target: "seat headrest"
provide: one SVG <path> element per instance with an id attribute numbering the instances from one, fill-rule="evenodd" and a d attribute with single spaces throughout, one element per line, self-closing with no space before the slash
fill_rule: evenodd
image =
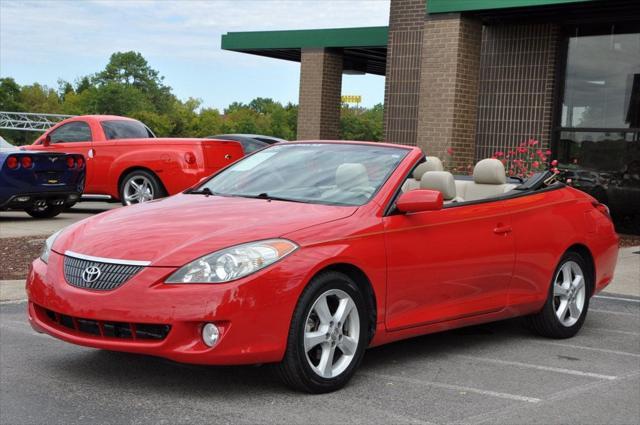
<path id="1" fill-rule="evenodd" d="M 450 200 L 456 198 L 456 189 L 454 176 L 450 172 L 440 171 L 428 171 L 423 174 L 420 183 L 420 189 L 427 189 L 441 192 L 444 200 Z"/>
<path id="2" fill-rule="evenodd" d="M 425 172 L 432 171 L 443 171 L 444 169 L 441 161 L 438 157 L 432 156 L 426 156 L 424 162 L 420 164 L 414 169 L 413 174 L 413 178 L 416 180 L 420 180 Z"/>
<path id="3" fill-rule="evenodd" d="M 474 168 L 473 175 L 474 182 L 480 184 L 492 184 L 497 185 L 506 183 L 506 177 L 504 165 L 500 160 L 492 158 L 487 158 L 478 162 Z"/>
<path id="4" fill-rule="evenodd" d="M 349 191 L 355 188 L 369 187 L 370 185 L 368 174 L 365 165 L 358 163 L 343 163 L 336 170 L 336 186 L 341 189 Z"/>

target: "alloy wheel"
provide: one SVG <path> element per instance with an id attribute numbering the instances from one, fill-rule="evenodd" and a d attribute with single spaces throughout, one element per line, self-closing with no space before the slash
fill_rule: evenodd
<path id="1" fill-rule="evenodd" d="M 316 299 L 307 316 L 304 333 L 304 350 L 308 364 L 317 375 L 327 379 L 336 377 L 346 370 L 355 358 L 360 336 L 360 321 L 357 306 L 351 297 L 344 291 L 337 289 L 332 289 L 323 293 Z"/>
<path id="2" fill-rule="evenodd" d="M 553 305 L 556 316 L 561 324 L 566 327 L 571 327 L 579 320 L 585 305 L 586 295 L 586 290 L 584 274 L 579 264 L 573 261 L 566 261 L 558 271 L 554 280 L 553 293 Z"/>
<path id="3" fill-rule="evenodd" d="M 154 191 L 152 183 L 147 177 L 140 175 L 135 175 L 128 179 L 124 185 L 123 194 L 124 202 L 126 205 L 130 205 L 150 201 L 154 199 Z"/>

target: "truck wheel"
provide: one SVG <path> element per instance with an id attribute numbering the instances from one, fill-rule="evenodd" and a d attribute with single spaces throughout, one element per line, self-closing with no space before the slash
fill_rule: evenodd
<path id="1" fill-rule="evenodd" d="M 149 201 L 166 196 L 166 194 L 158 178 L 151 172 L 144 170 L 134 170 L 126 175 L 122 180 L 119 190 L 120 197 L 122 204 L 126 206 Z"/>
<path id="2" fill-rule="evenodd" d="M 344 386 L 349 380 L 362 360 L 367 343 L 368 316 L 364 297 L 352 279 L 342 273 L 330 271 L 319 275 L 312 280 L 301 296 L 292 319 L 285 356 L 281 363 L 275 366 L 276 372 L 285 384 L 294 389 L 312 393 L 324 393 L 334 391 Z"/>
<path id="3" fill-rule="evenodd" d="M 45 202 L 46 201 L 41 201 L 43 202 L 38 202 L 25 210 L 29 215 L 35 218 L 43 219 L 50 218 L 54 217 L 60 214 L 64 209 L 64 205 L 55 206 Z"/>

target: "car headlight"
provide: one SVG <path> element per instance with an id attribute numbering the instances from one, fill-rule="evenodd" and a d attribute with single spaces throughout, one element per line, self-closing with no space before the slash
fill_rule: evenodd
<path id="1" fill-rule="evenodd" d="M 295 251 L 298 247 L 295 243 L 284 239 L 269 239 L 271 240 L 258 241 L 229 247 L 204 256 L 184 266 L 172 274 L 165 282 L 170 283 L 220 283 L 232 281 L 252 274 L 280 260 Z"/>
<path id="2" fill-rule="evenodd" d="M 53 245 L 58 236 L 61 234 L 64 229 L 60 229 L 45 240 L 40 256 L 40 258 L 44 263 L 48 263 L 48 261 L 51 251 Z"/>

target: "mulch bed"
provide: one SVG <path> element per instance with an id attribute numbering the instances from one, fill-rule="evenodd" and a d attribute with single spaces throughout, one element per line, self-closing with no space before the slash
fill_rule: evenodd
<path id="1" fill-rule="evenodd" d="M 5 238 L 0 239 L 0 280 L 11 280 L 26 279 L 29 264 L 39 256 L 44 242 L 47 236 L 33 236 L 29 237 Z"/>
<path id="2" fill-rule="evenodd" d="M 640 246 L 640 235 L 619 234 L 620 240 L 619 244 L 621 248 L 622 247 Z"/>
<path id="3" fill-rule="evenodd" d="M 28 266 L 33 260 L 39 256 L 46 236 L 33 237 L 5 238 L 0 239 L 0 280 L 12 280 L 25 279 L 28 271 Z M 620 234 L 620 247 L 640 246 L 640 235 L 632 235 Z"/>

